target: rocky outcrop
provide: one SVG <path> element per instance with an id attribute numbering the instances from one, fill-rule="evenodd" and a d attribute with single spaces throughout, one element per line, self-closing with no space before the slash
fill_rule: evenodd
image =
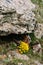
<path id="1" fill-rule="evenodd" d="M 37 23 L 37 28 L 34 33 L 37 39 L 38 37 L 40 39 L 43 35 L 43 23 Z"/>
<path id="2" fill-rule="evenodd" d="M 11 33 L 21 34 L 26 33 L 31 33 L 32 31 L 33 29 L 34 31 L 35 21 L 35 14 L 31 11 L 33 11 L 34 8 L 35 10 L 35 5 L 30 1 L 32 0 L 16 0 L 18 1 L 14 0 L 0 0 L 0 34 L 1 36 L 10 34 Z"/>

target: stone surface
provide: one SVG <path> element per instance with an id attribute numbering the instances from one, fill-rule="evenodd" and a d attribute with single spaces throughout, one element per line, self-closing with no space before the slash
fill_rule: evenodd
<path id="1" fill-rule="evenodd" d="M 9 56 L 9 54 L 15 58 L 18 59 L 24 60 L 28 61 L 29 59 L 29 57 L 27 55 L 18 53 L 17 51 L 10 51 L 6 54 Z"/>
<path id="2" fill-rule="evenodd" d="M 18 1 L 14 0 L 0 0 L 0 34 L 1 36 L 10 34 L 11 33 L 21 34 L 26 33 L 31 33 L 32 31 L 33 30 L 34 30 L 35 23 L 36 19 L 35 21 L 35 16 L 34 12 L 31 12 L 35 9 L 35 5 L 30 1 L 32 0 L 16 0 Z"/>
<path id="3" fill-rule="evenodd" d="M 43 35 L 43 23 L 37 23 L 38 27 L 37 25 L 37 28 L 34 33 L 37 38 L 41 38 Z"/>
<path id="4" fill-rule="evenodd" d="M 18 63 L 18 65 L 24 65 L 22 63 Z"/>
<path id="5" fill-rule="evenodd" d="M 34 45 L 33 48 L 33 52 L 36 54 L 37 53 L 41 55 L 42 55 L 42 49 L 40 44 L 36 44 L 38 45 Z"/>
<path id="6" fill-rule="evenodd" d="M 37 60 L 33 62 L 36 63 L 38 65 L 43 65 L 43 64 L 42 64 L 38 61 Z"/>

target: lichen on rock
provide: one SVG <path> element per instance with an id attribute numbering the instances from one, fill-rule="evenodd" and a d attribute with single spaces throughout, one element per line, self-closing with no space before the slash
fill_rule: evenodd
<path id="1" fill-rule="evenodd" d="M 0 0 L 0 34 L 1 36 L 10 34 L 11 33 L 21 34 L 26 33 L 31 33 L 32 31 L 33 29 L 34 31 L 35 20 L 35 16 L 34 12 L 31 12 L 35 9 L 35 5 L 30 1 L 32 0 L 26 0 L 28 1 L 24 0 L 16 0 L 18 1 L 14 0 Z"/>

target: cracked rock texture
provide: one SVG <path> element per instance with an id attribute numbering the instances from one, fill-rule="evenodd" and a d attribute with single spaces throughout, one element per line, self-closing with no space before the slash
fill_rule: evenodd
<path id="1" fill-rule="evenodd" d="M 34 30 L 35 25 L 36 21 L 34 12 L 31 12 L 35 9 L 35 5 L 30 1 L 32 0 L 0 0 L 0 36 L 7 35 L 13 33 L 20 34 L 27 33 L 31 33 L 32 31 L 33 30 Z"/>

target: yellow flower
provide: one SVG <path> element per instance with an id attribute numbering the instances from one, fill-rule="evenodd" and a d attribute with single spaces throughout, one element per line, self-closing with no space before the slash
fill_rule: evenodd
<path id="1" fill-rule="evenodd" d="M 28 51 L 29 50 L 29 46 L 28 43 L 26 43 L 22 41 L 21 40 L 19 47 L 19 49 L 20 53 L 24 53 Z"/>

